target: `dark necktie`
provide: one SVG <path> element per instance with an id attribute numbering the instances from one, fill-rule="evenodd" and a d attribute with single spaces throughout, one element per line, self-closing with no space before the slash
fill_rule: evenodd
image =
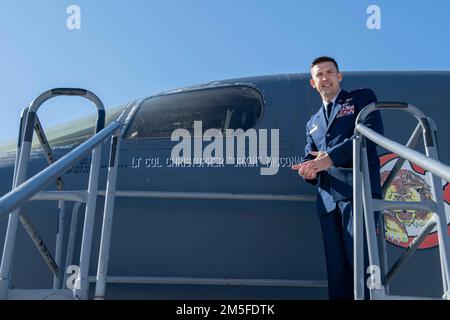
<path id="1" fill-rule="evenodd" d="M 330 118 L 330 117 L 333 104 L 334 103 L 330 101 L 327 105 L 326 108 L 326 117 L 328 123 Z"/>

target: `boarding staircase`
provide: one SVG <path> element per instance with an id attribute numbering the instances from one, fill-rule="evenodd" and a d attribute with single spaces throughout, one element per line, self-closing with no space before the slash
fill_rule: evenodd
<path id="1" fill-rule="evenodd" d="M 9 214 L 8 223 L 0 270 L 0 299 L 88 299 L 89 281 L 88 272 L 91 253 L 95 212 L 98 190 L 102 144 L 111 137 L 111 150 L 105 199 L 105 209 L 96 291 L 102 297 L 104 293 L 108 258 L 111 230 L 108 226 L 108 222 L 112 221 L 111 215 L 113 211 L 121 130 L 124 122 L 123 116 L 105 127 L 105 110 L 102 101 L 92 92 L 82 89 L 59 88 L 44 92 L 32 102 L 30 106 L 24 109 L 21 114 L 19 136 L 15 164 L 12 191 L 0 199 L 0 218 Z M 95 135 L 56 162 L 52 151 L 38 117 L 37 112 L 40 106 L 48 100 L 60 96 L 79 96 L 90 100 L 96 107 L 98 115 L 95 128 Z M 18 225 L 20 220 L 53 274 L 53 289 L 11 289 L 12 266 Z M 21 206 L 33 197 L 43 200 L 58 200 L 58 227 L 57 231 L 55 257 L 53 257 L 26 214 L 21 211 Z M 87 191 L 64 191 L 64 184 L 61 176 L 82 157 L 92 151 L 90 172 Z M 33 131 L 36 133 L 43 151 L 49 163 L 48 167 L 26 181 L 27 169 L 33 138 Z M 82 203 L 86 203 L 79 267 L 71 265 L 75 243 L 75 231 L 77 223 L 78 212 Z M 65 206 L 66 201 L 74 201 L 74 203 L 65 269 L 63 269 L 62 245 L 64 236 Z M 62 282 L 66 270 L 76 273 L 70 289 Z M 54 180 L 56 180 L 57 192 L 41 191 Z"/>
<path id="2" fill-rule="evenodd" d="M 353 183 L 354 219 L 353 223 L 354 241 L 354 287 L 355 299 L 364 299 L 364 288 L 366 284 L 370 291 L 370 299 L 377 300 L 428 299 L 427 297 L 405 296 L 391 295 L 389 288 L 391 281 L 429 234 L 436 228 L 439 242 L 439 253 L 443 291 L 442 299 L 450 300 L 450 276 L 449 272 L 450 260 L 450 241 L 447 228 L 447 222 L 443 198 L 442 179 L 450 182 L 450 168 L 438 161 L 437 132 L 434 121 L 416 107 L 407 103 L 389 102 L 378 102 L 366 106 L 358 115 L 355 126 L 355 137 L 353 141 Z M 399 156 L 393 168 L 386 179 L 382 187 L 383 199 L 387 191 L 406 159 L 407 160 L 425 169 L 431 182 L 431 189 L 434 200 L 430 200 L 418 202 L 400 201 L 389 201 L 374 198 L 371 189 L 367 151 L 367 139 Z M 425 210 L 433 213 L 432 217 L 428 220 L 397 261 L 388 270 L 384 218 L 385 210 Z M 405 146 L 386 138 L 363 124 L 371 113 L 380 110 L 398 110 L 411 114 L 417 119 L 418 123 L 409 140 Z M 369 260 L 369 267 L 364 271 L 364 237 L 366 237 Z M 423 136 L 425 155 L 414 150 L 422 134 Z M 364 275 L 367 270 L 370 275 L 366 283 Z M 375 223 L 375 214 L 378 215 L 378 229 Z"/>
<path id="3" fill-rule="evenodd" d="M 95 299 L 105 299 L 106 283 L 114 277 L 107 277 L 112 227 L 116 189 L 120 143 L 124 128 L 126 112 L 105 127 L 105 111 L 102 101 L 89 90 L 60 88 L 44 92 L 22 111 L 12 187 L 12 191 L 0 198 L 0 218 L 9 216 L 0 269 L 0 299 L 88 299 L 90 283 L 95 281 Z M 449 283 L 449 261 L 450 247 L 447 232 L 444 205 L 437 200 L 442 198 L 441 178 L 450 181 L 450 168 L 438 161 L 436 141 L 436 129 L 433 121 L 415 107 L 404 103 L 374 103 L 362 110 L 357 118 L 354 142 L 354 241 L 355 299 L 364 299 L 364 288 L 363 237 L 367 237 L 371 272 L 375 269 L 370 280 L 370 299 L 412 299 L 418 297 L 402 297 L 389 295 L 389 282 L 433 228 L 437 226 L 443 285 L 443 299 L 450 300 Z M 98 112 L 95 135 L 56 161 L 37 114 L 39 107 L 48 100 L 58 96 L 76 96 L 83 97 L 93 102 Z M 398 202 L 373 199 L 370 187 L 366 143 L 368 139 L 402 157 L 397 163 L 383 186 L 383 191 L 387 189 L 406 159 L 428 170 L 433 186 L 434 201 L 420 202 Z M 412 210 L 425 208 L 434 214 L 404 254 L 391 270 L 387 271 L 385 235 L 381 231 L 377 237 L 373 212 L 383 215 L 384 210 L 404 208 Z M 18 224 L 20 220 L 53 274 L 53 289 L 14 289 L 11 285 L 12 267 Z M 385 109 L 406 111 L 414 115 L 420 121 L 406 146 L 401 145 L 378 134 L 363 124 L 368 115 L 372 112 Z M 58 226 L 54 258 L 36 229 L 21 208 L 26 202 L 32 200 L 47 200 L 58 201 Z M 313 286 L 309 283 L 283 280 L 272 281 L 237 279 L 186 279 L 175 278 L 171 279 L 122 277 L 120 283 L 167 283 L 263 285 Z M 91 165 L 87 189 L 79 191 L 65 191 L 62 175 L 82 157 L 92 151 Z M 101 238 L 96 278 L 89 276 L 90 263 L 96 202 L 99 195 L 105 196 Z M 34 130 L 49 163 L 47 168 L 26 180 L 28 166 Z M 106 191 L 98 191 L 102 143 L 111 139 Z M 81 243 L 79 266 L 72 265 L 79 212 L 82 203 L 86 203 Z M 66 202 L 74 202 L 65 262 L 62 256 Z M 413 150 L 422 133 L 424 137 L 426 156 Z M 56 181 L 57 191 L 43 191 L 52 181 Z M 66 280 L 66 272 L 74 272 Z M 376 270 L 382 270 L 379 278 Z M 364 223 L 367 230 L 364 235 Z M 123 192 L 125 197 L 131 195 Z M 379 226 L 383 232 L 385 227 Z"/>

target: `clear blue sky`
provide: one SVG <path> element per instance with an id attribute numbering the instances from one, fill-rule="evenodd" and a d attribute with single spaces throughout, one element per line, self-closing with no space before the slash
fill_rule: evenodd
<path id="1" fill-rule="evenodd" d="M 82 87 L 92 90 L 102 98 L 107 108 L 158 92 L 207 81 L 246 76 L 280 73 L 307 72 L 310 61 L 316 56 L 324 54 L 334 56 L 345 70 L 450 70 L 450 0 L 370 0 L 276 0 L 70 0 L 0 0 L 0 96 L 1 118 L 0 142 L 17 137 L 20 110 L 27 105 L 41 92 L 54 87 Z M 45 126 L 53 126 L 92 112 L 88 104 L 77 98 L 58 98 L 55 102 L 46 104 L 39 112 Z M 367 7 L 373 3 L 381 8 L 381 30 L 370 30 L 366 27 Z M 81 30 L 67 30 L 67 6 L 75 4 L 81 8 Z"/>

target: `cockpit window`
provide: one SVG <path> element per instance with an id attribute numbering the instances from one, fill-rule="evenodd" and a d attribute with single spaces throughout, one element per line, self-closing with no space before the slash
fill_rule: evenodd
<path id="1" fill-rule="evenodd" d="M 139 108 L 128 130 L 125 138 L 130 139 L 170 138 L 174 130 L 181 128 L 186 129 L 193 135 L 194 127 L 194 121 L 202 121 L 202 131 L 214 128 L 223 131 L 227 129 L 241 129 L 246 130 L 253 127 L 257 121 L 261 117 L 263 104 L 261 95 L 257 90 L 246 86 L 234 86 L 226 87 L 202 89 L 194 91 L 182 92 L 153 97 L 146 100 Z"/>

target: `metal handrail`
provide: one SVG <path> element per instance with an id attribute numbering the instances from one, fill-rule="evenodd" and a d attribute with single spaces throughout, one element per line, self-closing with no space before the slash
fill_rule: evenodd
<path id="1" fill-rule="evenodd" d="M 353 171 L 354 223 L 353 227 L 354 235 L 354 283 L 355 299 L 361 299 L 364 295 L 363 247 L 361 243 L 363 235 L 363 215 L 359 212 L 363 210 L 368 243 L 369 259 L 371 266 L 380 266 L 379 254 L 376 246 L 375 225 L 373 213 L 384 208 L 397 207 L 404 204 L 398 201 L 391 205 L 387 201 L 372 199 L 369 178 L 367 148 L 366 138 L 399 156 L 397 162 L 393 168 L 396 172 L 390 174 L 389 180 L 384 183 L 383 190 L 387 189 L 405 160 L 407 160 L 429 171 L 432 187 L 432 191 L 435 201 L 428 201 L 420 203 L 414 202 L 404 205 L 411 208 L 426 207 L 427 211 L 435 212 L 432 219 L 424 226 L 405 252 L 385 276 L 385 280 L 383 284 L 377 279 L 372 282 L 371 292 L 372 298 L 387 299 L 392 298 L 388 294 L 388 283 L 436 225 L 438 234 L 442 280 L 444 292 L 443 298 L 450 299 L 449 283 L 450 277 L 449 269 L 450 265 L 450 242 L 448 235 L 444 203 L 440 200 L 442 196 L 442 179 L 450 182 L 450 167 L 437 160 L 438 158 L 436 135 L 436 128 L 433 120 L 427 117 L 416 107 L 406 103 L 386 102 L 368 104 L 357 116 L 355 127 L 355 138 L 353 142 Z M 419 122 L 406 146 L 400 144 L 381 135 L 362 124 L 367 116 L 372 112 L 383 109 L 400 110 L 412 114 Z M 426 156 L 412 149 L 417 143 L 420 133 L 422 127 Z M 387 252 L 383 252 L 384 258 Z M 380 234 L 384 234 L 382 229 Z"/>
<path id="2" fill-rule="evenodd" d="M 104 128 L 105 118 L 105 109 L 103 104 L 99 97 L 89 90 L 76 88 L 57 88 L 46 91 L 37 97 L 31 104 L 28 111 L 28 116 L 27 121 L 35 120 L 34 119 L 35 114 L 43 103 L 52 98 L 59 96 L 78 96 L 83 97 L 89 100 L 94 104 L 97 109 L 98 115 L 96 123 L 96 133 L 100 132 Z M 28 127 L 32 130 L 25 133 L 25 140 L 32 135 L 33 125 Z"/>
<path id="3" fill-rule="evenodd" d="M 88 152 L 92 150 L 114 134 L 114 133 L 121 125 L 118 121 L 114 121 L 108 126 L 73 150 L 57 161 L 53 164 L 0 198 L 0 218 L 8 214 L 35 195 L 53 181 L 58 176 L 62 174 L 84 155 Z"/>
<path id="4" fill-rule="evenodd" d="M 400 157 L 412 162 L 417 165 L 421 166 L 421 167 L 445 180 L 450 182 L 450 166 L 445 165 L 441 162 L 434 159 L 426 156 L 421 153 L 414 150 L 408 148 L 377 133 L 373 130 L 361 124 L 356 125 L 356 130 L 362 134 L 367 138 L 374 142 L 380 146 L 396 154 Z"/>

